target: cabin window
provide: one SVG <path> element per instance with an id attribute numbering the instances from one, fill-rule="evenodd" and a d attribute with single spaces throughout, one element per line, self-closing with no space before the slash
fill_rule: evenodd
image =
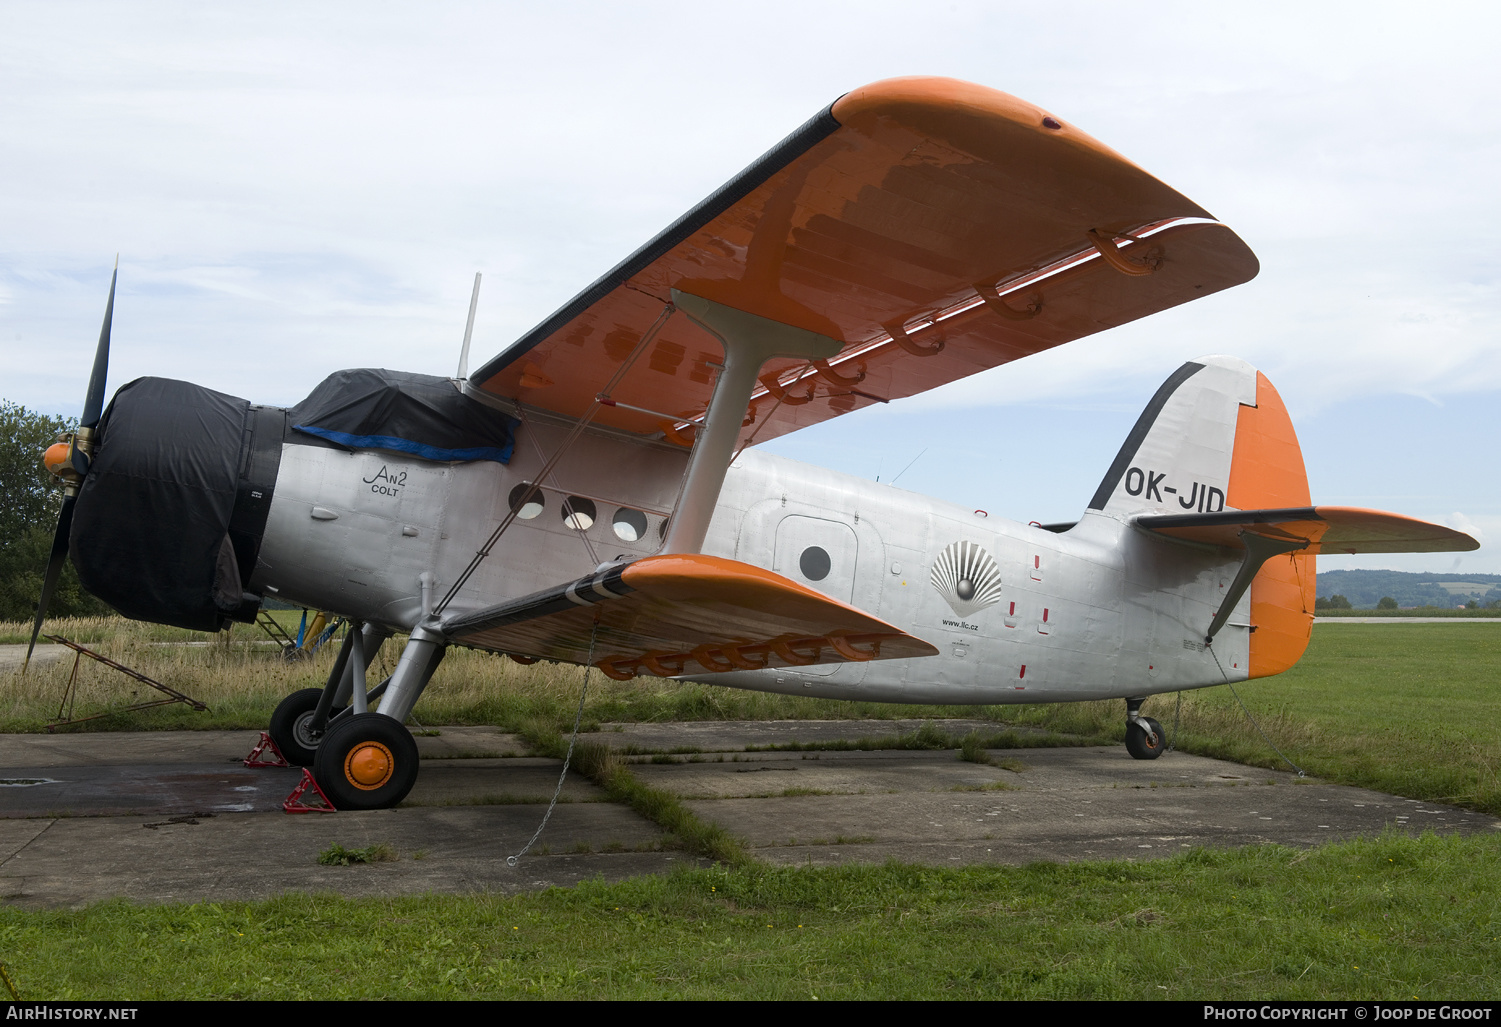
<path id="1" fill-rule="evenodd" d="M 584 531 L 590 528 L 596 520 L 597 514 L 597 507 L 590 499 L 570 495 L 563 503 L 562 515 L 564 524 L 573 530 Z"/>
<path id="2" fill-rule="evenodd" d="M 648 524 L 646 515 L 641 511 L 629 508 L 621 507 L 615 514 L 612 521 L 612 528 L 616 536 L 623 541 L 632 542 L 639 540 L 645 535 Z"/>
<path id="3" fill-rule="evenodd" d="M 508 502 L 511 509 L 516 511 L 519 519 L 527 520 L 535 518 L 543 512 L 545 505 L 544 497 L 540 488 L 536 488 L 532 495 L 528 498 L 526 494 L 534 489 L 532 483 L 522 483 L 514 488 L 510 493 Z"/>

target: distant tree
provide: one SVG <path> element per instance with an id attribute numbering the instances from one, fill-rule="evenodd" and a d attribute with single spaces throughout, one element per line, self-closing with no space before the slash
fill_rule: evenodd
<path id="1" fill-rule="evenodd" d="M 35 526 L 54 524 L 62 496 L 61 485 L 41 467 L 42 454 L 60 433 L 71 429 L 73 425 L 66 419 L 38 414 L 8 400 L 0 400 L 0 489 L 6 500 L 0 504 L 0 545 Z"/>
<path id="2" fill-rule="evenodd" d="M 34 616 L 62 498 L 62 487 L 41 465 L 42 454 L 60 433 L 75 427 L 69 420 L 36 413 L 10 401 L 0 400 L 0 496 L 5 497 L 0 504 L 0 620 L 27 620 Z M 70 563 L 65 568 L 49 613 L 59 616 L 107 613 L 109 608 L 83 590 Z"/>
<path id="3" fill-rule="evenodd" d="M 1480 609 L 1480 602 L 1475 599 L 1471 599 L 1465 604 L 1465 608 L 1470 609 Z"/>
<path id="4" fill-rule="evenodd" d="M 1393 597 L 1387 596 L 1379 600 L 1376 608 L 1382 610 L 1394 610 L 1398 609 L 1398 605 L 1396 601 Z"/>
<path id="5" fill-rule="evenodd" d="M 1327 605 L 1327 609 L 1346 610 L 1353 609 L 1350 600 L 1343 595 L 1336 594 L 1328 597 Z"/>

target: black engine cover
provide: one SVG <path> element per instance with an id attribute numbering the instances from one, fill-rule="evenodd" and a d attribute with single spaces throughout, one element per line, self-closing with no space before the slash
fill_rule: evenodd
<path id="1" fill-rule="evenodd" d="M 287 414 L 281 408 L 252 406 L 248 401 L 180 381 L 143 377 L 120 388 L 100 422 L 93 461 L 78 498 L 70 535 L 70 554 L 83 586 L 127 617 L 205 631 L 219 631 L 228 620 L 253 620 L 260 598 L 243 591 L 253 574 L 279 465 Z"/>

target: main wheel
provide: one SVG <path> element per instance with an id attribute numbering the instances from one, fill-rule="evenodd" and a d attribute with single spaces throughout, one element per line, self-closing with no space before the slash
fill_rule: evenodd
<path id="1" fill-rule="evenodd" d="M 1150 734 L 1142 729 L 1139 724 L 1128 721 L 1126 735 L 1126 747 L 1133 758 L 1141 760 L 1157 759 L 1165 750 L 1166 740 L 1162 725 L 1153 718 L 1143 718 L 1150 730 Z"/>
<path id="2" fill-rule="evenodd" d="M 364 810 L 394 807 L 409 793 L 417 778 L 419 754 L 415 741 L 404 726 L 390 717 L 377 713 L 348 715 L 333 723 L 318 746 L 313 766 L 313 774 L 319 786 L 338 810 Z"/>
<path id="3" fill-rule="evenodd" d="M 307 767 L 313 765 L 317 749 L 326 732 L 314 731 L 309 724 L 324 690 L 317 688 L 309 688 L 292 693 L 282 700 L 271 716 L 268 731 L 281 754 L 293 765 Z M 336 709 L 331 711 L 330 718 L 340 710 Z"/>

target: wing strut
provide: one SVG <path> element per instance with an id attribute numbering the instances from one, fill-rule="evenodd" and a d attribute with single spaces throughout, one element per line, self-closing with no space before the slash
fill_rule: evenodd
<path id="1" fill-rule="evenodd" d="M 673 304 L 722 343 L 726 359 L 695 442 L 681 490 L 670 521 L 662 553 L 697 555 L 701 550 L 761 369 L 767 360 L 778 357 L 798 357 L 810 360 L 826 360 L 839 352 L 843 343 L 823 335 L 791 326 L 672 289 Z"/>

